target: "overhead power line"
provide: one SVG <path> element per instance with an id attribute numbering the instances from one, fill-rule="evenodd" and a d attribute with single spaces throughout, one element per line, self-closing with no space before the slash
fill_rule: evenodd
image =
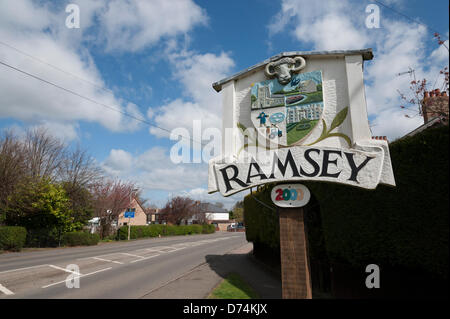
<path id="1" fill-rule="evenodd" d="M 94 87 L 105 92 L 115 94 L 113 90 L 106 88 L 99 84 L 97 84 L 91 81 L 74 74 L 55 65 L 34 56 L 9 44 L 1 40 L 0 39 L 0 44 L 13 50 L 33 60 L 42 64 L 50 67 L 62 73 L 70 76 Z M 137 107 L 141 107 L 136 103 L 126 98 L 122 97 L 120 98 L 125 101 L 133 104 L 137 106 Z"/>
<path id="2" fill-rule="evenodd" d="M 52 82 L 30 73 L 20 69 L 0 60 L 0 64 L 11 69 L 28 76 L 40 81 L 57 88 L 61 90 L 98 105 L 133 119 L 164 131 L 170 133 L 171 131 L 162 127 L 156 125 L 144 119 L 140 118 L 109 105 L 99 102 L 89 97 L 83 95 L 74 91 L 61 86 Z M 197 141 L 190 137 L 186 137 L 182 135 L 178 135 L 183 138 L 202 145 L 205 146 L 202 142 Z"/>
<path id="3" fill-rule="evenodd" d="M 38 58 L 11 45 L 0 40 L 0 44 L 9 48 L 36 61 L 40 63 L 48 66 L 58 71 L 71 76 L 77 79 L 104 91 L 114 93 L 113 91 L 91 81 L 85 79 L 61 68 L 52 64 Z"/>
<path id="4" fill-rule="evenodd" d="M 378 0 L 371 0 L 374 2 L 391 11 L 397 14 L 402 16 L 407 19 L 417 24 L 422 25 L 426 27 L 430 30 L 442 36 L 445 34 L 436 29 L 405 14 L 385 4 Z M 449 48 L 444 44 L 443 44 L 447 49 Z"/>

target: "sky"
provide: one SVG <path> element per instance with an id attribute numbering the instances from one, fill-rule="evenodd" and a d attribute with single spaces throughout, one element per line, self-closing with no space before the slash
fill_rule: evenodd
<path id="1" fill-rule="evenodd" d="M 385 0 L 380 2 L 393 10 L 373 1 L 349 0 L 253 0 L 249 1 L 175 0 L 80 0 L 64 1 L 0 0 L 0 61 L 88 98 L 84 99 L 0 64 L 0 129 L 13 129 L 19 134 L 30 128 L 43 127 L 71 146 L 79 145 L 90 153 L 109 176 L 134 181 L 151 204 L 162 207 L 170 197 L 181 195 L 212 202 L 220 202 L 229 208 L 248 192 L 243 192 L 224 199 L 220 194 L 207 195 L 207 163 L 172 163 L 169 150 L 179 141 L 169 139 L 169 131 L 183 127 L 192 138 L 194 121 L 201 120 L 202 133 L 208 128 L 221 128 L 221 95 L 213 90 L 211 84 L 283 51 L 299 51 L 373 48 L 374 59 L 365 63 L 364 72 L 369 119 L 373 135 L 383 135 L 393 140 L 411 131 L 424 122 L 415 112 L 399 108 L 403 105 L 398 92 L 409 93 L 410 75 L 396 75 L 413 68 L 418 79 L 427 78 L 432 90 L 443 83 L 438 71 L 448 64 L 448 50 L 438 44 L 433 34 L 438 31 L 448 47 L 449 27 L 448 0 Z M 368 14 L 366 7 L 376 3 L 380 13 L 379 28 L 367 28 L 365 22 Z M 68 28 L 65 21 L 71 12 L 65 12 L 68 4 L 75 4 L 79 7 L 80 28 Z M 201 145 L 185 139 L 182 143 L 190 143 L 191 158 L 202 152 Z M 208 142 L 209 138 L 206 133 L 202 142 Z"/>

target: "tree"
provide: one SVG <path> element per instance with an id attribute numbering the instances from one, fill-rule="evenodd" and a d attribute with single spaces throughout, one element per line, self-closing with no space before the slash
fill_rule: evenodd
<path id="1" fill-rule="evenodd" d="M 408 71 L 398 74 L 400 75 L 405 74 L 409 74 L 411 78 L 410 85 L 410 92 L 406 94 L 397 89 L 397 91 L 404 102 L 405 103 L 399 107 L 407 111 L 413 112 L 409 114 L 405 114 L 405 117 L 410 118 L 417 116 L 423 116 L 423 111 L 425 108 L 427 113 L 431 113 L 440 116 L 448 117 L 448 101 L 443 99 L 437 103 L 436 102 L 429 104 L 425 102 L 426 92 L 430 89 L 434 90 L 438 86 L 440 91 L 444 92 L 448 92 L 449 88 L 449 73 L 448 66 L 446 66 L 440 70 L 438 76 L 433 84 L 433 87 L 429 88 L 428 86 L 430 82 L 425 79 L 417 79 L 416 77 L 415 70 L 410 67 Z M 436 38 L 439 45 L 445 47 L 449 52 L 449 49 L 438 33 L 434 33 L 434 37 Z M 442 76 L 441 83 L 438 83 L 438 78 Z"/>
<path id="2" fill-rule="evenodd" d="M 2 215 L 1 213 L 8 204 L 8 198 L 14 191 L 19 181 L 22 180 L 25 174 L 25 157 L 22 144 L 18 140 L 16 136 L 10 131 L 6 131 L 0 138 L 0 212 L 0 224 L 2 220 Z"/>
<path id="3" fill-rule="evenodd" d="M 234 219 L 237 222 L 244 222 L 244 214 L 243 201 L 239 201 L 233 206 L 232 213 L 232 218 L 231 217 L 229 218 Z"/>
<path id="4" fill-rule="evenodd" d="M 94 215 L 100 218 L 100 233 L 101 239 L 111 234 L 111 226 L 113 221 L 118 221 L 118 215 L 130 206 L 130 195 L 135 187 L 134 183 L 128 182 L 123 182 L 119 180 L 105 180 L 92 186 L 92 191 L 94 207 Z"/>
<path id="5" fill-rule="evenodd" d="M 172 224 L 180 225 L 182 221 L 190 218 L 199 213 L 198 208 L 199 203 L 187 197 L 182 197 L 178 196 L 169 200 L 166 204 L 164 208 L 160 211 L 161 217 L 169 223 Z"/>
<path id="6" fill-rule="evenodd" d="M 75 150 L 71 152 L 66 152 L 64 157 L 59 164 L 59 178 L 65 182 L 71 187 L 79 186 L 78 187 L 88 188 L 92 185 L 98 182 L 103 178 L 101 169 L 95 162 L 94 158 L 88 155 L 86 151 L 77 146 Z"/>
<path id="7" fill-rule="evenodd" d="M 59 168 L 59 179 L 62 180 L 62 185 L 66 192 L 69 198 L 70 206 L 76 221 L 85 224 L 92 217 L 94 209 L 93 204 L 93 197 L 90 190 L 94 184 L 98 184 L 103 177 L 100 167 L 96 164 L 94 159 L 78 146 L 73 152 L 67 152 L 63 159 Z"/>
<path id="8" fill-rule="evenodd" d="M 25 158 L 27 166 L 27 174 L 33 178 L 48 178 L 53 181 L 56 179 L 64 159 L 65 151 L 65 147 L 63 143 L 56 138 L 48 134 L 47 129 L 39 128 L 27 132 L 24 144 Z"/>
<path id="9" fill-rule="evenodd" d="M 80 229 L 82 224 L 75 221 L 69 206 L 69 200 L 66 193 L 61 185 L 51 183 L 49 179 L 36 179 L 27 178 L 20 182 L 15 192 L 8 197 L 8 204 L 5 210 L 5 223 L 10 226 L 22 226 L 26 228 L 28 232 L 28 243 L 39 246 L 45 245 L 45 246 L 57 244 L 63 233 Z"/>

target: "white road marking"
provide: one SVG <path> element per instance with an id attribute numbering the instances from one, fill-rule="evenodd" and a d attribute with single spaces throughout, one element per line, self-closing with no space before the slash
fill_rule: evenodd
<path id="1" fill-rule="evenodd" d="M 24 270 L 36 268 L 48 266 L 48 264 L 42 264 L 44 265 L 40 265 L 28 267 L 15 269 L 4 271 L 0 272 L 0 274 L 5 273 L 17 271 L 22 270 Z"/>
<path id="2" fill-rule="evenodd" d="M 54 265 L 50 265 L 50 263 L 48 266 L 55 269 L 70 273 L 78 275 L 82 275 L 83 274 L 73 271 L 60 267 Z"/>
<path id="3" fill-rule="evenodd" d="M 141 259 L 131 261 L 130 263 L 133 263 L 149 259 L 155 257 L 160 256 L 160 254 L 156 254 L 158 255 L 148 256 L 150 257 L 144 257 Z"/>
<path id="4" fill-rule="evenodd" d="M 119 264 L 124 264 L 121 262 L 115 261 L 102 258 L 98 257 L 91 257 L 89 258 L 95 259 L 101 261 L 109 262 Z"/>
<path id="5" fill-rule="evenodd" d="M 2 285 L 0 283 L 0 291 L 5 294 L 8 295 L 14 295 L 14 293 Z"/>
<path id="6" fill-rule="evenodd" d="M 148 248 L 146 250 L 150 251 L 167 252 L 167 251 L 162 250 L 164 249 L 169 249 L 173 250 L 168 252 L 170 252 L 178 250 L 178 249 L 173 247 L 167 246 L 156 246 L 158 247 Z"/>
<path id="7" fill-rule="evenodd" d="M 83 277 L 85 277 L 91 275 L 108 270 L 112 269 L 112 267 L 108 267 L 108 268 L 103 269 L 86 274 L 78 276 L 79 277 L 71 278 L 73 279 L 77 279 Z M 42 287 L 40 288 L 44 288 L 44 289 L 49 287 L 52 286 L 66 282 L 66 280 L 64 280 L 59 282 L 53 283 Z"/>
<path id="8" fill-rule="evenodd" d="M 139 258 L 144 259 L 145 257 L 137 255 L 126 253 L 119 253 L 125 255 Z"/>

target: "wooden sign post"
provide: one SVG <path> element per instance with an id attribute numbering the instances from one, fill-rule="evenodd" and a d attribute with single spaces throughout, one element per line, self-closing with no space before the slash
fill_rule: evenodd
<path id="1" fill-rule="evenodd" d="M 305 230 L 304 215 L 304 210 L 301 206 L 297 208 L 279 208 L 280 237 L 281 259 L 282 285 L 282 299 L 311 299 L 312 295 L 310 274 L 307 247 L 307 235 Z"/>
<path id="2" fill-rule="evenodd" d="M 304 219 L 305 212 L 303 208 L 309 201 L 311 196 L 307 187 L 300 184 L 285 184 L 276 186 L 272 189 L 271 198 L 275 205 L 279 206 L 280 241 L 281 255 L 282 285 L 282 295 L 283 299 L 312 299 L 312 294 L 309 265 L 307 247 L 307 236 Z"/>

